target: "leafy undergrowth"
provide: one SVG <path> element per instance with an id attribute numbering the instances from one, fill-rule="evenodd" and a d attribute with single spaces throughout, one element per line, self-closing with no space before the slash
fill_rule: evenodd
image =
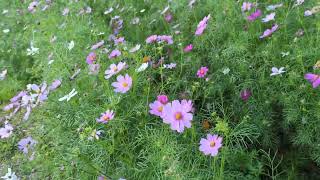
<path id="1" fill-rule="evenodd" d="M 76 0 L 38 1 L 3 0 L 0 4 L 1 14 L 0 70 L 2 74 L 0 84 L 0 105 L 3 110 L 0 114 L 0 176 L 5 175 L 10 167 L 20 179 L 95 179 L 99 176 L 110 179 L 318 179 L 320 175 L 320 111 L 318 80 L 320 53 L 320 4 L 316 0 L 302 1 L 262 1 L 258 3 L 229 0 L 222 1 L 199 0 L 193 1 L 137 0 L 114 1 L 102 0 L 85 2 Z M 116 69 L 112 66 L 109 79 L 105 74 L 112 64 L 118 65 Z M 9 100 L 24 90 L 18 101 Z M 266 17 L 274 12 L 276 17 Z M 127 75 L 126 80 L 119 77 Z M 151 107 L 157 112 L 150 112 Z"/>

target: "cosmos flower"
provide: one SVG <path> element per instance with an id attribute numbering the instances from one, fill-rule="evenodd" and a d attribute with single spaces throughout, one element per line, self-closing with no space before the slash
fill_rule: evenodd
<path id="1" fill-rule="evenodd" d="M 193 47 L 193 45 L 191 44 L 187 45 L 183 50 L 184 52 L 188 52 L 192 51 Z"/>
<path id="2" fill-rule="evenodd" d="M 50 89 L 51 91 L 57 89 L 61 84 L 61 80 L 57 79 L 56 81 L 55 79 L 49 87 L 49 91 Z"/>
<path id="3" fill-rule="evenodd" d="M 244 89 L 246 90 L 242 90 L 240 93 L 240 96 L 243 101 L 247 101 L 251 96 L 252 95 L 250 90 L 248 89 Z"/>
<path id="4" fill-rule="evenodd" d="M 28 7 L 28 11 L 32 13 L 34 13 L 35 12 L 37 7 L 39 4 L 39 2 L 37 1 L 32 1 L 29 5 Z"/>
<path id="5" fill-rule="evenodd" d="M 304 16 L 309 16 L 313 15 L 313 12 L 309 10 L 307 10 L 304 12 Z"/>
<path id="6" fill-rule="evenodd" d="M 271 36 L 278 28 L 278 25 L 276 24 L 274 25 L 273 25 L 271 29 L 268 29 L 264 31 L 263 35 L 260 36 L 260 39 Z"/>
<path id="7" fill-rule="evenodd" d="M 200 143 L 199 150 L 205 154 L 206 155 L 215 156 L 217 155 L 219 150 L 222 146 L 222 142 L 223 138 L 216 135 L 207 134 L 207 138 L 201 138 Z"/>
<path id="8" fill-rule="evenodd" d="M 162 117 L 163 113 L 164 104 L 157 100 L 153 102 L 154 103 L 149 104 L 150 109 L 149 113 L 156 116 Z"/>
<path id="9" fill-rule="evenodd" d="M 252 22 L 253 21 L 260 17 L 262 15 L 262 11 L 259 9 L 256 10 L 256 11 L 251 14 L 247 17 L 247 20 Z"/>
<path id="10" fill-rule="evenodd" d="M 125 93 L 130 90 L 130 89 L 132 85 L 132 79 L 127 73 L 125 76 L 119 75 L 117 78 L 117 82 L 113 82 L 112 85 L 115 89 L 114 90 L 115 92 L 124 93 Z"/>
<path id="11" fill-rule="evenodd" d="M 112 50 L 112 51 L 109 55 L 109 57 L 108 55 L 109 59 L 112 59 L 117 57 L 121 55 L 121 51 L 117 50 L 119 49 L 116 49 Z"/>
<path id="12" fill-rule="evenodd" d="M 185 100 L 184 98 L 181 102 L 181 104 L 187 113 L 188 112 L 192 112 L 193 110 L 193 104 L 191 100 Z"/>
<path id="13" fill-rule="evenodd" d="M 97 75 L 99 73 L 100 65 L 101 64 L 90 64 L 89 67 L 89 73 L 87 74 L 92 75 Z"/>
<path id="14" fill-rule="evenodd" d="M 208 71 L 208 68 L 206 67 L 201 67 L 197 72 L 197 76 L 200 78 L 204 78 L 206 75 Z"/>
<path id="15" fill-rule="evenodd" d="M 68 43 L 68 47 L 67 47 L 69 51 L 73 49 L 75 45 L 74 41 L 73 40 Z M 54 39 L 54 41 L 55 41 L 55 40 Z"/>
<path id="16" fill-rule="evenodd" d="M 157 98 L 158 101 L 164 105 L 167 104 L 169 100 L 167 96 L 165 95 L 158 95 Z"/>
<path id="17" fill-rule="evenodd" d="M 109 79 L 110 78 L 114 75 L 119 73 L 120 71 L 126 67 L 126 63 L 124 62 L 119 62 L 118 65 L 114 64 L 112 64 L 108 67 L 110 68 L 106 70 L 105 73 L 105 79 Z"/>
<path id="18" fill-rule="evenodd" d="M 12 172 L 11 168 L 8 168 L 8 172 L 4 175 L 6 176 L 2 176 L 1 179 L 8 180 L 19 180 L 17 176 L 16 177 L 15 172 Z"/>
<path id="19" fill-rule="evenodd" d="M 267 23 L 265 22 L 273 21 L 275 17 L 276 14 L 274 13 L 275 12 L 271 13 L 267 15 L 266 16 L 266 17 L 262 19 L 262 22 Z"/>
<path id="20" fill-rule="evenodd" d="M 211 17 L 210 14 L 209 15 L 203 18 L 203 20 L 201 20 L 197 26 L 197 28 L 195 34 L 197 36 L 198 36 L 202 35 L 207 26 L 208 21 L 210 18 Z"/>
<path id="21" fill-rule="evenodd" d="M 146 43 L 149 44 L 157 41 L 158 37 L 157 35 L 152 35 L 148 37 L 147 36 Z"/>
<path id="22" fill-rule="evenodd" d="M 271 71 L 272 69 L 272 73 L 269 75 L 272 76 L 279 75 L 285 72 L 284 69 L 284 67 L 280 67 L 279 69 L 276 67 L 272 67 Z"/>
<path id="23" fill-rule="evenodd" d="M 147 69 L 149 65 L 149 64 L 147 61 L 146 63 L 142 63 L 140 67 L 136 69 L 136 72 L 141 72 Z"/>
<path id="24" fill-rule="evenodd" d="M 0 138 L 2 139 L 10 137 L 13 132 L 13 128 L 11 124 L 7 123 L 4 127 L 0 128 Z"/>
<path id="25" fill-rule="evenodd" d="M 92 44 L 91 50 L 95 50 L 99 48 L 104 45 L 104 40 L 103 40 L 99 42 L 93 45 Z"/>
<path id="26" fill-rule="evenodd" d="M 109 121 L 113 119 L 115 114 L 114 113 L 112 110 L 107 110 L 106 112 L 102 113 L 99 119 L 97 119 L 97 122 L 105 124 L 109 122 Z"/>
<path id="27" fill-rule="evenodd" d="M 86 58 L 87 65 L 88 63 L 89 65 L 94 63 L 95 62 L 97 57 L 95 53 L 94 52 L 90 52 L 88 56 Z"/>
<path id="28" fill-rule="evenodd" d="M 37 143 L 37 141 L 33 140 L 32 137 L 29 136 L 29 137 L 21 139 L 18 143 L 18 149 L 24 153 L 24 154 L 28 154 L 29 151 L 32 150 Z"/>
<path id="29" fill-rule="evenodd" d="M 165 42 L 170 45 L 171 44 L 173 44 L 173 41 L 172 36 L 166 35 L 160 35 L 158 36 L 157 37 L 157 41 L 160 42 Z"/>
<path id="30" fill-rule="evenodd" d="M 171 13 L 169 12 L 170 13 L 166 13 L 165 17 L 164 17 L 166 22 L 170 23 L 172 21 L 173 17 Z"/>
<path id="31" fill-rule="evenodd" d="M 176 130 L 177 132 L 181 133 L 183 132 L 185 128 L 190 128 L 191 126 L 191 122 L 193 118 L 193 117 L 192 113 L 189 113 L 187 109 L 177 100 L 175 100 L 171 103 L 169 103 L 165 105 L 163 109 L 163 113 L 162 118 L 164 123 L 169 124 L 172 130 Z"/>
<path id="32" fill-rule="evenodd" d="M 130 53 L 133 53 L 139 50 L 141 46 L 142 45 L 138 44 L 137 45 L 129 50 Z"/>
<path id="33" fill-rule="evenodd" d="M 241 9 L 243 11 L 241 12 L 250 11 L 253 6 L 253 4 L 249 2 L 243 2 Z"/>
<path id="34" fill-rule="evenodd" d="M 114 41 L 115 45 L 121 44 L 125 42 L 125 38 L 123 37 L 118 37 L 120 38 L 115 38 Z"/>
<path id="35" fill-rule="evenodd" d="M 308 74 L 305 74 L 304 78 L 307 80 L 311 83 L 313 88 L 317 88 L 320 84 L 320 75 L 310 73 L 306 73 Z"/>

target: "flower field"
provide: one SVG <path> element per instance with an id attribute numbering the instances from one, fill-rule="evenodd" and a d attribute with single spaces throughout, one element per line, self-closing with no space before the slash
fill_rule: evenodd
<path id="1" fill-rule="evenodd" d="M 284 179 L 320 179 L 320 3 L 316 0 L 264 0 L 260 1 L 210 0 L 99 0 L 83 1 L 79 0 L 1 0 L 0 5 L 0 106 L 0 178 L 8 180 L 27 179 L 96 179 L 100 180 L 171 179 L 223 179 L 227 180 Z"/>

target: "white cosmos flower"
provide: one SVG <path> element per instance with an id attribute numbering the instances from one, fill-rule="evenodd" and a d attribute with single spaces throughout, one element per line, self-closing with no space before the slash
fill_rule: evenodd
<path id="1" fill-rule="evenodd" d="M 0 80 L 4 80 L 6 77 L 7 73 L 7 69 L 3 70 L 0 74 Z"/>
<path id="2" fill-rule="evenodd" d="M 149 65 L 147 62 L 145 63 L 143 63 L 140 67 L 136 69 L 136 72 L 141 72 L 147 69 Z"/>
<path id="3" fill-rule="evenodd" d="M 8 170 L 7 174 L 4 175 L 6 176 L 2 176 L 1 179 L 8 180 L 19 180 L 17 176 L 16 177 L 15 172 L 12 172 L 11 168 L 8 168 Z"/>
<path id="4" fill-rule="evenodd" d="M 141 46 L 142 45 L 138 44 L 137 45 L 129 50 L 130 53 L 133 53 L 139 50 Z"/>
<path id="5" fill-rule="evenodd" d="M 72 89 L 72 91 L 70 93 L 59 99 L 59 101 L 62 101 L 67 100 L 68 101 L 78 93 L 75 89 Z"/>
<path id="6" fill-rule="evenodd" d="M 69 51 L 74 48 L 75 43 L 74 43 L 73 39 L 69 44 L 68 42 L 68 49 Z"/>
<path id="7" fill-rule="evenodd" d="M 279 69 L 276 67 L 272 67 L 271 71 L 272 69 L 272 73 L 269 75 L 272 76 L 279 75 L 285 72 L 284 69 L 284 67 L 280 67 Z"/>
<path id="8" fill-rule="evenodd" d="M 27 55 L 29 56 L 32 55 L 30 56 L 37 54 L 39 54 L 39 48 L 37 48 L 33 46 L 33 42 L 30 43 L 30 48 L 27 49 Z"/>

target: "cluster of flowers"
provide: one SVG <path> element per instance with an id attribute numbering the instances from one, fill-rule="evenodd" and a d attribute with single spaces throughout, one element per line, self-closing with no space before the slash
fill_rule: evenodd
<path id="1" fill-rule="evenodd" d="M 146 38 L 146 43 L 149 44 L 156 42 L 165 42 L 170 45 L 171 44 L 173 44 L 173 41 L 172 36 L 166 35 L 152 35 Z"/>

